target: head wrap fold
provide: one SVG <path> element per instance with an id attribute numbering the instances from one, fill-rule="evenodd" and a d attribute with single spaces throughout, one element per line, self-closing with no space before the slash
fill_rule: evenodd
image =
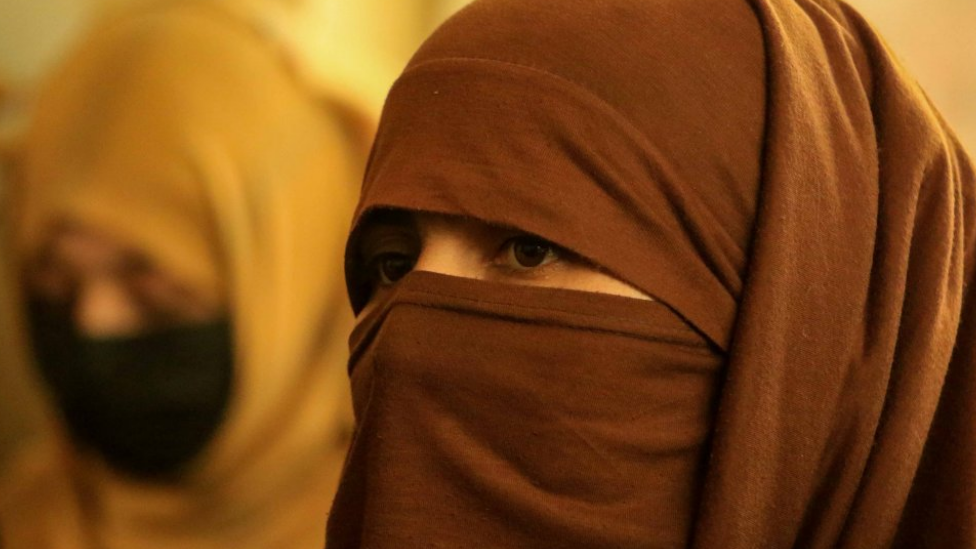
<path id="1" fill-rule="evenodd" d="M 875 32 L 852 8 L 836 0 L 559 1 L 483 0 L 471 5 L 440 28 L 416 54 L 390 93 L 363 187 L 358 223 L 381 208 L 400 208 L 464 216 L 529 231 L 566 247 L 663 302 L 724 355 L 724 368 L 701 491 L 687 545 L 699 548 L 788 548 L 976 547 L 976 297 L 972 292 L 976 257 L 976 179 L 971 162 L 946 124 Z M 353 452 L 346 479 L 366 478 L 366 489 L 333 509 L 349 519 L 330 523 L 338 538 L 353 530 L 364 537 L 410 539 L 411 531 L 388 517 L 414 512 L 416 532 L 423 532 L 426 505 L 408 509 L 402 499 L 383 506 L 384 484 L 367 482 L 386 467 L 411 475 L 410 460 L 358 460 Z M 350 252 L 346 273 L 354 307 L 363 307 L 367 296 L 363 273 Z M 540 536 L 526 546 L 573 546 L 573 540 Z M 470 544 L 506 545 L 504 539 L 479 540 L 472 526 Z M 437 476 L 422 497 L 438 502 Z M 611 528 L 601 546 L 622 546 Z"/>

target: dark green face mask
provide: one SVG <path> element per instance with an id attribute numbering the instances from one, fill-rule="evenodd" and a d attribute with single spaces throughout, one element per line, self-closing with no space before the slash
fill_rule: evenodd
<path id="1" fill-rule="evenodd" d="M 222 421 L 230 396 L 233 367 L 233 346 L 229 321 L 171 328 L 133 337 L 91 338 L 78 334 L 68 309 L 34 301 L 30 306 L 31 328 L 35 358 L 60 407 L 71 436 L 76 443 L 97 450 L 114 469 L 142 478 L 166 480 L 178 476 L 209 442 Z"/>

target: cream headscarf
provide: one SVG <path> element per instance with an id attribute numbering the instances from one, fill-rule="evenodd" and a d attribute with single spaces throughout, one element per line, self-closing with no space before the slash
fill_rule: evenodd
<path id="1" fill-rule="evenodd" d="M 324 538 L 324 522 L 341 466 L 350 419 L 345 369 L 346 306 L 340 269 L 342 248 L 366 140 L 362 121 L 347 104 L 314 97 L 275 43 L 245 18 L 211 3 L 164 4 L 114 19 L 87 39 L 42 93 L 23 151 L 22 175 L 6 214 L 16 219 L 15 256 L 38 244 L 53 220 L 66 218 L 86 223 L 142 249 L 162 267 L 188 281 L 225 292 L 229 300 L 237 344 L 235 390 L 225 421 L 209 449 L 180 486 L 143 486 L 117 477 L 92 457 L 81 455 L 52 430 L 51 443 L 34 449 L 0 486 L 0 529 L 7 548 L 320 547 Z"/>

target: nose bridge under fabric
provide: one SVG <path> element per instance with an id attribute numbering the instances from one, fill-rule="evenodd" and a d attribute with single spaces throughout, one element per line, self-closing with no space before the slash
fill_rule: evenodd
<path id="1" fill-rule="evenodd" d="M 412 539 L 455 546 L 474 539 L 517 539 L 532 546 L 540 540 L 579 547 L 644 547 L 651 541 L 663 546 L 678 544 L 687 538 L 698 489 L 723 358 L 708 341 L 661 303 L 584 292 L 523 287 L 417 272 L 405 276 L 385 305 L 353 338 L 352 384 L 359 427 L 331 521 L 330 544 L 393 547 Z M 345 515 L 363 505 L 384 513 L 381 520 Z M 422 522 L 411 516 L 416 505 L 426 508 Z M 452 530 L 465 532 L 461 538 L 444 533 Z"/>
<path id="2" fill-rule="evenodd" d="M 108 280 L 94 280 L 85 282 L 79 287 L 74 304 L 73 316 L 80 330 L 90 336 L 109 336 L 141 330 L 144 320 L 140 316 L 140 312 L 134 299 L 127 290 L 118 281 Z"/>

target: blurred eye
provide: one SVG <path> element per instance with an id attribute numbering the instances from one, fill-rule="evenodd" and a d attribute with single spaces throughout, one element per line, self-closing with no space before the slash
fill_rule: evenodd
<path id="1" fill-rule="evenodd" d="M 69 267 L 57 261 L 49 251 L 45 251 L 32 260 L 28 262 L 27 267 L 24 271 L 24 279 L 29 290 L 48 300 L 67 302 L 72 299 L 77 290 L 77 281 Z"/>
<path id="2" fill-rule="evenodd" d="M 508 267 L 519 270 L 533 269 L 551 263 L 560 257 L 559 248 L 550 242 L 537 237 L 525 235 L 513 238 L 507 241 L 504 248 L 506 262 Z"/>
<path id="3" fill-rule="evenodd" d="M 365 226 L 358 244 L 358 254 L 367 280 L 373 292 L 379 288 L 393 285 L 413 269 L 421 251 L 421 242 L 417 231 L 412 222 L 411 218 L 391 212 L 386 212 L 375 218 Z"/>
<path id="4" fill-rule="evenodd" d="M 369 261 L 367 268 L 370 275 L 375 284 L 383 286 L 389 286 L 395 283 L 412 270 L 415 264 L 415 258 L 408 255 L 397 253 L 384 253 L 376 256 Z"/>

